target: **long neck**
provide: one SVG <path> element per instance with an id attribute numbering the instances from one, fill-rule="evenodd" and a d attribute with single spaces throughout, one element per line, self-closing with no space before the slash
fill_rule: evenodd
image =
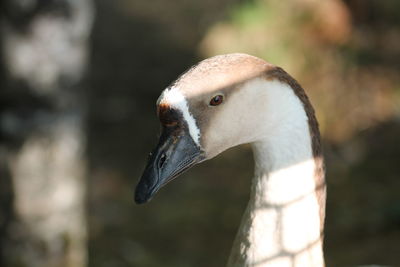
<path id="1" fill-rule="evenodd" d="M 228 266 L 232 266 L 305 267 L 319 267 L 324 266 L 322 244 L 324 199 L 322 199 L 319 190 L 324 190 L 324 184 L 319 184 L 318 179 L 320 163 L 313 152 L 313 141 L 310 134 L 309 120 L 303 108 L 300 104 L 299 110 L 285 116 L 282 122 L 284 127 L 279 127 L 263 139 L 253 143 L 253 147 L 255 162 L 255 175 L 252 186 L 250 200 L 247 207 L 228 262 Z"/>

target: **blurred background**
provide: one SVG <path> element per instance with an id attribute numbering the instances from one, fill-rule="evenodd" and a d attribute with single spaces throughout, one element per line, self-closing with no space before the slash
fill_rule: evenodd
<path id="1" fill-rule="evenodd" d="M 327 170 L 328 193 L 325 247 L 327 266 L 349 266 L 378 263 L 400 267 L 400 0 L 296 0 L 290 1 L 268 0 L 176 0 L 172 1 L 120 0 L 2 0 L 0 4 L 1 31 L 0 46 L 0 266 L 11 267 L 37 266 L 110 267 L 143 266 L 224 266 L 246 204 L 253 170 L 252 153 L 249 146 L 235 148 L 190 170 L 165 188 L 149 204 L 138 206 L 133 203 L 133 190 L 142 172 L 147 156 L 157 141 L 159 126 L 154 105 L 161 91 L 186 69 L 200 60 L 218 54 L 233 52 L 243 52 L 258 56 L 284 68 L 304 86 L 316 109 L 324 142 Z"/>

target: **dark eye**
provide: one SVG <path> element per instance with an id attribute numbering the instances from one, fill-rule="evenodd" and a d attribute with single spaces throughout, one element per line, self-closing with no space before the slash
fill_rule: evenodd
<path id="1" fill-rule="evenodd" d="M 223 101 L 223 96 L 221 95 L 217 95 L 215 96 L 211 99 L 209 104 L 212 106 L 216 106 L 222 103 Z"/>

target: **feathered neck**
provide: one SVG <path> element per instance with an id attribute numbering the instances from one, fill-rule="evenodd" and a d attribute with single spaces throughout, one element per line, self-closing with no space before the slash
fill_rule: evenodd
<path id="1" fill-rule="evenodd" d="M 279 123 L 267 132 L 262 139 L 252 143 L 255 162 L 255 175 L 252 185 L 250 199 L 246 210 L 229 259 L 228 266 L 311 267 L 320 267 L 324 266 L 322 246 L 323 242 L 322 237 L 325 205 L 325 187 L 318 129 L 312 108 L 307 98 L 302 99 L 297 95 L 301 93 L 305 95 L 300 86 L 293 80 L 298 89 L 290 85 L 269 87 L 269 95 L 265 100 L 274 99 L 265 105 L 267 110 L 263 111 L 275 114 L 274 120 Z"/>

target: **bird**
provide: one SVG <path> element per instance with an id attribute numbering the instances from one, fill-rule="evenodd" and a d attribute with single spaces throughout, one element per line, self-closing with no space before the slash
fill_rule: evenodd
<path id="1" fill-rule="evenodd" d="M 323 242 L 326 194 L 325 169 L 319 128 L 314 109 L 304 90 L 296 80 L 281 68 L 257 57 L 240 53 L 235 53 L 216 56 L 203 60 L 185 72 L 163 91 L 157 101 L 157 114 L 161 124 L 161 134 L 157 145 L 150 155 L 135 191 L 135 202 L 141 204 L 150 200 L 165 185 L 193 166 L 202 162 L 213 158 L 229 148 L 243 144 L 250 144 L 253 150 L 255 170 L 250 191 L 249 201 L 245 211 L 226 266 L 307 267 L 324 267 Z"/>

